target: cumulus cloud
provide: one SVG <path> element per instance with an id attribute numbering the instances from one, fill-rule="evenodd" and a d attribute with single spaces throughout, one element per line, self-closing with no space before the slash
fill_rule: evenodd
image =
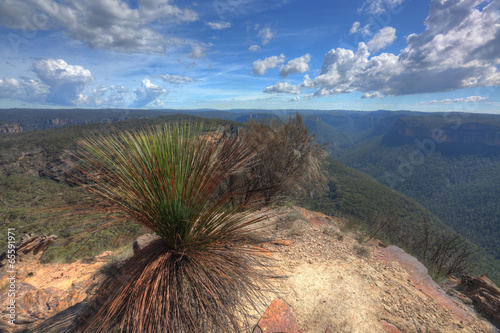
<path id="1" fill-rule="evenodd" d="M 274 36 L 274 32 L 267 26 L 266 27 L 262 29 L 258 32 L 258 36 L 260 37 L 262 41 L 262 45 L 264 45 L 268 44 L 273 37 Z"/>
<path id="2" fill-rule="evenodd" d="M 233 25 L 229 22 L 221 21 L 217 21 L 215 22 L 207 22 L 207 25 L 212 29 L 216 30 L 220 30 L 228 28 L 232 26 Z"/>
<path id="3" fill-rule="evenodd" d="M 270 69 L 276 68 L 278 65 L 283 63 L 285 59 L 285 57 L 282 53 L 279 57 L 277 56 L 268 57 L 263 60 L 258 60 L 253 63 L 253 68 L 252 70 L 253 74 L 259 75 L 263 75 Z"/>
<path id="4" fill-rule="evenodd" d="M 163 95 L 167 95 L 168 91 L 164 88 L 151 83 L 149 79 L 145 79 L 141 81 L 141 86 L 137 88 L 133 91 L 136 97 L 132 105 L 135 107 L 142 107 L 154 102 L 160 103 L 161 102 L 156 100 Z"/>
<path id="5" fill-rule="evenodd" d="M 396 38 L 396 29 L 392 27 L 384 27 L 368 42 L 367 46 L 369 51 L 374 52 L 376 52 L 380 50 L 393 43 L 393 42 Z"/>
<path id="6" fill-rule="evenodd" d="M 127 101 L 130 94 L 131 90 L 123 86 L 116 86 L 112 85 L 108 87 L 100 85 L 90 90 L 86 96 L 84 104 L 88 106 L 110 106 L 114 107 L 119 106 L 125 106 L 128 104 Z"/>
<path id="7" fill-rule="evenodd" d="M 13 98 L 18 92 L 20 86 L 19 81 L 13 78 L 4 77 L 3 79 L 0 79 L 0 98 Z"/>
<path id="8" fill-rule="evenodd" d="M 194 45 L 192 51 L 188 56 L 188 57 L 193 59 L 197 59 L 201 58 L 206 57 L 206 54 L 204 52 L 204 48 L 198 45 Z"/>
<path id="9" fill-rule="evenodd" d="M 355 34 L 358 30 L 360 26 L 360 22 L 354 22 L 350 30 L 350 34 Z"/>
<path id="10" fill-rule="evenodd" d="M 378 92 L 375 92 L 371 93 L 365 92 L 361 97 L 362 99 L 375 98 L 380 98 L 384 97 Z"/>
<path id="11" fill-rule="evenodd" d="M 81 103 L 85 99 L 83 95 L 85 88 L 95 80 L 90 71 L 78 65 L 70 65 L 61 59 L 35 59 L 32 64 L 33 70 L 38 77 L 50 90 L 47 97 L 49 102 L 61 104 L 76 104 Z"/>
<path id="12" fill-rule="evenodd" d="M 37 102 L 42 102 L 46 100 L 50 92 L 50 86 L 38 80 L 26 77 L 23 77 L 21 81 L 19 94 L 18 98 L 24 101 Z"/>
<path id="13" fill-rule="evenodd" d="M 500 74 L 497 67 L 500 63 L 500 28 L 497 2 L 491 2 L 480 11 L 476 6 L 478 1 L 466 0 L 460 2 L 431 0 L 429 14 L 425 22 L 426 30 L 420 34 L 413 34 L 407 37 L 407 47 L 398 55 L 388 53 L 372 56 L 367 45 L 361 41 L 356 52 L 341 48 L 334 49 L 328 52 L 324 59 L 320 74 L 314 78 L 305 77 L 301 87 L 308 88 L 317 88 L 315 95 L 320 96 L 352 92 L 356 91 L 365 92 L 377 91 L 385 95 L 400 95 L 444 91 L 483 86 L 494 86 L 500 84 Z M 372 44 L 372 49 L 377 49 L 380 44 Z"/>
<path id="14" fill-rule="evenodd" d="M 265 93 L 278 94 L 296 94 L 296 95 L 300 94 L 300 91 L 298 86 L 291 84 L 287 82 L 277 82 L 274 86 L 270 86 L 266 88 L 263 92 Z"/>
<path id="15" fill-rule="evenodd" d="M 293 98 L 287 101 L 291 102 L 296 102 L 301 100 L 300 96 L 298 96 Z"/>
<path id="16" fill-rule="evenodd" d="M 168 74 L 164 75 L 159 75 L 158 77 L 162 79 L 164 81 L 168 83 L 179 85 L 184 84 L 191 83 L 196 81 L 195 79 L 191 77 L 178 75 L 173 75 Z"/>
<path id="17" fill-rule="evenodd" d="M 365 12 L 369 14 L 379 14 L 389 10 L 389 11 L 394 9 L 398 6 L 403 3 L 404 0 L 366 0 L 358 11 L 362 11 Z"/>
<path id="18" fill-rule="evenodd" d="M 261 47 L 258 45 L 253 45 L 251 46 L 247 49 L 251 52 L 256 52 L 260 51 Z"/>
<path id="19" fill-rule="evenodd" d="M 286 78 L 289 74 L 298 73 L 303 73 L 308 72 L 309 68 L 308 64 L 311 58 L 309 54 L 304 55 L 304 56 L 291 60 L 285 65 L 280 69 L 280 74 L 281 76 Z"/>
<path id="20" fill-rule="evenodd" d="M 104 0 L 96 1 L 92 0 L 70 1 L 44 0 L 33 0 L 21 2 L 14 0 L 5 0 L 0 3 L 0 20 L 4 26 L 15 29 L 26 29 L 26 17 L 33 17 L 34 13 L 42 13 L 29 29 L 42 30 L 61 30 L 70 37 L 80 41 L 91 48 L 110 49 L 118 52 L 133 53 L 164 53 L 167 46 L 175 40 L 166 38 L 163 34 L 153 28 L 153 24 L 158 25 L 182 22 L 190 22 L 198 19 L 197 13 L 189 9 L 182 9 L 172 4 L 170 0 L 140 0 L 137 8 L 131 8 L 125 1 L 113 0 Z"/>
<path id="21" fill-rule="evenodd" d="M 78 65 L 71 65 L 60 59 L 35 59 L 32 63 L 32 70 L 38 78 L 22 77 L 19 80 L 6 77 L 0 80 L 0 98 L 9 98 L 25 102 L 44 103 L 63 105 L 98 106 L 109 106 L 113 107 L 128 106 L 130 100 L 131 90 L 123 86 L 108 86 L 100 85 L 90 88 L 95 79 L 90 71 Z M 141 93 L 140 89 L 136 92 Z"/>

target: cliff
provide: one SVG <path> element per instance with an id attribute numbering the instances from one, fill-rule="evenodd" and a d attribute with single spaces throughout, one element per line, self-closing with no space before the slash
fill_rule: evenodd
<path id="1" fill-rule="evenodd" d="M 23 127 L 16 123 L 3 123 L 5 124 L 0 124 L 0 134 L 3 133 L 19 133 L 23 131 Z"/>
<path id="2" fill-rule="evenodd" d="M 268 231 L 273 240 L 261 245 L 263 253 L 274 259 L 276 271 L 287 278 L 275 281 L 276 293 L 268 295 L 268 307 L 255 314 L 255 326 L 249 328 L 248 332 L 286 332 L 291 333 L 355 332 L 493 332 L 493 327 L 482 319 L 458 297 L 451 297 L 432 281 L 423 265 L 400 249 L 393 246 L 387 247 L 379 241 L 358 241 L 363 238 L 361 233 L 346 232 L 345 221 L 295 207 L 290 209 L 281 208 L 270 212 L 270 224 Z M 0 321 L 1 332 L 20 332 L 23 328 L 33 332 L 73 332 L 74 319 L 85 304 L 85 299 L 92 295 L 101 273 L 109 269 L 116 260 L 132 254 L 131 246 L 125 254 L 107 252 L 98 257 L 69 264 L 32 264 L 24 269 L 18 281 L 18 321 L 15 327 Z M 6 296 L 2 298 L 2 316 L 6 315 Z M 148 237 L 143 237 L 135 246 L 143 246 Z M 4 296 L 5 288 L 0 293 Z"/>
<path id="3" fill-rule="evenodd" d="M 448 122 L 443 119 L 434 122 L 417 117 L 408 117 L 402 118 L 395 122 L 386 137 L 393 141 L 402 140 L 405 142 L 413 141 L 417 139 L 421 140 L 426 139 L 430 139 L 438 143 L 467 144 L 475 144 L 484 145 L 492 147 L 500 147 L 500 125 L 495 123 L 490 123 L 475 118 L 465 121 L 458 119 Z"/>

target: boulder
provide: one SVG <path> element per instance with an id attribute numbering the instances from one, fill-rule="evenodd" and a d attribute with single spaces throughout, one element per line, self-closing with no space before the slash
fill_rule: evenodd
<path id="1" fill-rule="evenodd" d="M 133 244 L 133 250 L 134 254 L 135 254 L 153 241 L 160 238 L 157 234 L 149 233 L 150 234 L 146 234 L 142 235 L 135 240 Z"/>

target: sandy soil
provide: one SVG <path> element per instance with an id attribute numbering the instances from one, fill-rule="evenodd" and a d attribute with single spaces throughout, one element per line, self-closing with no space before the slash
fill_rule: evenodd
<path id="1" fill-rule="evenodd" d="M 330 219 L 326 225 L 314 226 L 310 221 L 312 217 L 327 220 L 320 214 L 315 214 L 296 208 L 289 210 L 283 210 L 276 218 L 277 222 L 276 238 L 293 240 L 290 246 L 267 244 L 266 248 L 273 251 L 281 269 L 289 278 L 279 282 L 280 298 L 289 304 L 303 332 L 325 332 L 328 326 L 334 332 L 387 332 L 383 327 L 384 322 L 392 324 L 402 332 L 492 332 L 491 326 L 485 322 L 478 319 L 475 313 L 460 303 L 460 310 L 469 313 L 468 320 L 461 318 L 418 289 L 405 270 L 396 262 L 387 263 L 380 259 L 378 242 L 374 241 L 369 244 L 361 244 L 355 239 L 359 236 L 341 231 L 342 222 L 336 219 Z"/>
<path id="2" fill-rule="evenodd" d="M 272 226 L 268 231 L 274 241 L 261 245 L 264 249 L 269 250 L 276 261 L 278 273 L 289 277 L 276 282 L 278 293 L 269 295 L 269 304 L 276 296 L 288 304 L 303 333 L 324 333 L 329 326 L 331 332 L 388 332 L 388 325 L 402 332 L 492 332 L 491 326 L 478 318 L 474 312 L 453 299 L 448 300 L 466 313 L 458 317 L 449 306 L 443 306 L 412 280 L 406 270 L 396 261 L 382 260 L 379 242 L 359 243 L 360 234 L 345 231 L 343 221 L 294 207 L 289 209 L 276 209 L 271 215 Z M 39 289 L 58 290 L 66 293 L 77 285 L 86 285 L 100 268 L 116 254 L 107 252 L 92 261 L 80 261 L 70 264 L 57 264 L 41 265 L 32 270 L 33 274 L 22 281 Z M 264 307 L 261 314 L 255 313 L 255 324 L 264 311 Z M 70 299 L 65 306 L 73 305 Z"/>

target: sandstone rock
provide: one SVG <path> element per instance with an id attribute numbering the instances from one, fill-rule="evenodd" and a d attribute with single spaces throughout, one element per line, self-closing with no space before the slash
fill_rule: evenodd
<path id="1" fill-rule="evenodd" d="M 38 261 L 41 256 L 46 249 L 53 243 L 58 239 L 56 235 L 47 236 L 47 235 L 38 236 L 29 234 L 24 237 L 15 245 L 16 253 L 16 263 L 20 263 L 24 261 L 30 261 L 34 260 Z M 7 257 L 7 250 L 0 255 L 0 267 L 5 266 Z"/>
<path id="2" fill-rule="evenodd" d="M 28 276 L 36 270 L 40 263 L 40 258 L 45 250 L 58 239 L 56 235 L 48 236 L 47 235 L 37 236 L 29 234 L 21 238 L 19 242 L 15 244 L 15 260 L 14 269 L 17 273 L 17 278 L 21 277 Z M 7 254 L 8 256 L 8 249 L 0 255 L 0 276 L 4 276 L 9 271 L 13 271 L 9 268 Z"/>
<path id="3" fill-rule="evenodd" d="M 276 332 L 299 333 L 301 332 L 300 328 L 289 306 L 284 302 L 278 298 L 275 298 L 269 306 L 259 321 L 257 325 L 254 329 L 253 333 L 271 333 Z"/>
<path id="4" fill-rule="evenodd" d="M 3 123 L 5 124 L 0 124 L 0 133 L 19 133 L 23 131 L 23 129 L 19 124 L 13 123 Z"/>
<path id="5" fill-rule="evenodd" d="M 157 234 L 151 234 L 153 233 L 149 234 L 145 234 L 139 237 L 134 241 L 133 246 L 133 250 L 134 254 L 136 253 L 145 247 L 153 241 L 160 238 Z"/>
<path id="6" fill-rule="evenodd" d="M 473 301 L 477 308 L 481 310 L 485 315 L 489 317 L 496 326 L 500 328 L 500 289 L 489 279 L 484 275 L 477 277 L 467 275 L 462 278 L 461 284 L 463 287 L 463 293 Z"/>
<path id="7" fill-rule="evenodd" d="M 289 246 L 294 242 L 290 240 L 276 239 L 277 240 L 273 240 L 271 243 L 276 245 Z"/>
<path id="8" fill-rule="evenodd" d="M 388 321 L 382 320 L 381 323 L 383 328 L 386 333 L 401 333 L 401 332 L 397 327 L 392 324 L 387 322 Z"/>

